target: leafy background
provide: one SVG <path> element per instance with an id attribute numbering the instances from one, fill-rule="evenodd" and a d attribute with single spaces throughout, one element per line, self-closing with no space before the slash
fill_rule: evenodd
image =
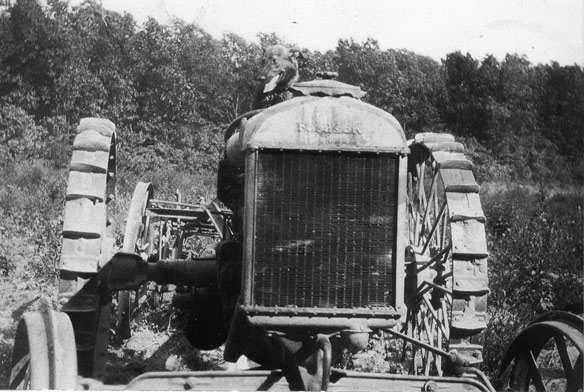
<path id="1" fill-rule="evenodd" d="M 50 0 L 45 8 L 30 0 L 20 0 L 0 13 L 0 371 L 0 388 L 4 383 L 17 319 L 43 293 L 54 294 L 57 276 L 67 168 L 76 127 L 81 117 L 105 117 L 116 123 L 119 141 L 118 162 L 118 197 L 114 217 L 120 238 L 133 187 L 138 180 L 154 182 L 157 197 L 170 199 L 179 188 L 187 201 L 215 198 L 215 167 L 222 150 L 222 130 L 238 115 L 249 110 L 263 45 L 286 43 L 275 34 L 259 34 L 260 46 L 230 33 L 216 40 L 196 25 L 177 21 L 168 27 L 150 19 L 139 26 L 129 14 L 120 15 L 103 9 L 93 0 L 73 8 L 57 0 Z M 533 65 L 525 57 L 510 53 L 501 61 L 490 55 L 480 60 L 459 52 L 450 53 L 440 62 L 406 50 L 381 50 L 374 38 L 361 42 L 339 39 L 337 47 L 323 53 L 303 50 L 309 59 L 301 63 L 301 78 L 308 81 L 320 70 L 338 71 L 340 81 L 361 86 L 367 93 L 364 100 L 395 115 L 410 138 L 417 132 L 451 132 L 465 145 L 481 190 L 491 256 L 489 273 L 491 292 L 484 368 L 492 376 L 511 337 L 539 313 L 555 309 L 583 314 L 583 197 L 584 73 L 581 66 L 561 66 L 555 62 Z"/>

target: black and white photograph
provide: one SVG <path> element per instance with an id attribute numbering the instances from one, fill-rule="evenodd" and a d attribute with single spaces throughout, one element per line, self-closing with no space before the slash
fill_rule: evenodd
<path id="1" fill-rule="evenodd" d="M 28 0 L 0 0 L 0 389 L 66 390 L 339 391 L 584 392 L 584 5 L 582 0 Z"/>

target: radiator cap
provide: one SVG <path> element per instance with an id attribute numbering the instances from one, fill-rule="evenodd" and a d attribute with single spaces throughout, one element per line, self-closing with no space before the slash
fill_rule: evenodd
<path id="1" fill-rule="evenodd" d="M 320 79 L 312 81 L 297 83 L 290 88 L 295 94 L 307 96 L 311 95 L 318 96 L 331 96 L 333 97 L 348 96 L 359 99 L 363 97 L 366 93 L 360 87 L 344 83 L 335 80 Z"/>

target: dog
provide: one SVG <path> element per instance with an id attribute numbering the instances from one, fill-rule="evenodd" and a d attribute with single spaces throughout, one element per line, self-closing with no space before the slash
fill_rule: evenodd
<path id="1" fill-rule="evenodd" d="M 298 59 L 304 59 L 304 55 L 297 49 L 290 49 L 282 45 L 274 45 L 265 49 L 262 59 L 262 68 L 257 80 L 260 84 L 256 92 L 252 106 L 252 110 L 266 108 L 287 100 L 293 97 L 293 93 L 288 89 L 299 79 L 298 66 Z"/>

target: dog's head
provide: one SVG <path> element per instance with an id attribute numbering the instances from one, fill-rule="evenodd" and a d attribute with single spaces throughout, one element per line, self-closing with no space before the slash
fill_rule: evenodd
<path id="1" fill-rule="evenodd" d="M 277 87 L 284 89 L 289 88 L 298 78 L 298 59 L 304 58 L 301 52 L 297 49 L 290 49 L 280 45 L 273 45 L 264 50 L 262 61 L 262 69 L 257 79 L 260 83 L 264 84 L 263 93 L 265 94 L 271 92 Z"/>

